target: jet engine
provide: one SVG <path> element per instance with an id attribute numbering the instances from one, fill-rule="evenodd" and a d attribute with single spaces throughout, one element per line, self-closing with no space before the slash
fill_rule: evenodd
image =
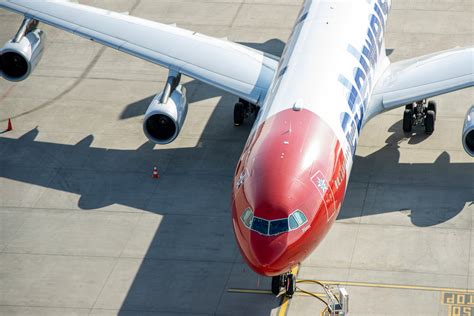
<path id="1" fill-rule="evenodd" d="M 168 97 L 163 97 L 167 94 L 166 89 L 154 98 L 146 112 L 143 124 L 143 130 L 148 139 L 154 143 L 163 145 L 168 144 L 175 140 L 179 134 L 184 123 L 187 114 L 188 106 L 185 89 L 182 85 L 178 85 Z"/>
<path id="2" fill-rule="evenodd" d="M 37 65 L 41 58 L 44 50 L 45 33 L 39 29 L 35 29 L 21 36 L 17 36 L 6 43 L 4 47 L 0 51 L 0 72 L 5 79 L 11 81 L 21 81 L 27 78 L 32 72 Z"/>
<path id="3" fill-rule="evenodd" d="M 472 106 L 467 113 L 465 121 L 462 135 L 462 139 L 465 151 L 471 156 L 474 157 L 474 106 Z"/>

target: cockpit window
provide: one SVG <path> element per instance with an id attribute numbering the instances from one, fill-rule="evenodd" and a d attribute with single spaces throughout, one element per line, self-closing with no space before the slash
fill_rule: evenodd
<path id="1" fill-rule="evenodd" d="M 253 211 L 249 208 L 247 208 L 243 213 L 241 217 L 242 222 L 243 222 L 246 227 L 250 228 L 252 223 L 253 217 Z"/>
<path id="2" fill-rule="evenodd" d="M 254 216 L 254 211 L 250 208 L 245 209 L 240 218 L 244 225 L 248 228 L 263 235 L 268 236 L 273 236 L 297 229 L 303 225 L 308 221 L 307 218 L 303 212 L 299 210 L 297 210 L 291 214 L 288 218 L 279 219 L 275 220 L 268 220 Z"/>
<path id="3" fill-rule="evenodd" d="M 252 230 L 264 235 L 268 235 L 268 231 L 269 223 L 268 221 L 257 217 L 254 217 L 252 224 Z"/>
<path id="4" fill-rule="evenodd" d="M 299 210 L 298 210 L 294 212 L 293 215 L 298 224 L 298 226 L 300 226 L 307 222 L 307 219 L 305 215 Z"/>
<path id="5" fill-rule="evenodd" d="M 270 230 L 269 234 L 271 235 L 275 235 L 283 233 L 288 231 L 288 219 L 283 219 L 279 220 L 274 220 L 270 222 Z"/>
<path id="6" fill-rule="evenodd" d="M 291 230 L 295 230 L 294 229 L 298 228 L 298 224 L 293 214 L 291 216 L 290 214 L 289 221 L 289 226 Z"/>

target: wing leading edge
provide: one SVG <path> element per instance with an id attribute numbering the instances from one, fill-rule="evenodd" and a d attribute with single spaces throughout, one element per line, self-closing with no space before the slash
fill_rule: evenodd
<path id="1" fill-rule="evenodd" d="M 0 0 L 0 7 L 64 30 L 175 71 L 204 82 L 236 95 L 253 103 L 258 104 L 262 103 L 273 78 L 278 63 L 277 59 L 263 53 L 226 40 L 221 40 L 183 29 L 118 13 L 63 0 L 47 0 L 43 1 L 27 0 Z"/>
<path id="2" fill-rule="evenodd" d="M 454 49 L 398 62 L 390 65 L 378 82 L 375 87 L 369 109 L 368 119 L 382 112 L 417 101 L 431 97 L 474 86 L 474 47 Z"/>

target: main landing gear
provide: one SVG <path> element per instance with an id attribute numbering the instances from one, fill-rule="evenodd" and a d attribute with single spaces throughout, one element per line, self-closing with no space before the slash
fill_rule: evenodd
<path id="1" fill-rule="evenodd" d="M 418 101 L 411 104 L 406 105 L 403 118 L 403 131 L 406 133 L 410 133 L 414 126 L 422 125 L 425 129 L 425 134 L 430 135 L 434 132 L 435 126 L 437 106 L 435 101 L 431 101 L 427 102 L 425 98 L 424 100 Z"/>
<path id="2" fill-rule="evenodd" d="M 244 122 L 245 120 L 250 118 L 253 115 L 257 116 L 260 109 L 258 106 L 242 99 L 239 99 L 239 102 L 236 103 L 234 107 L 234 125 L 237 126 L 241 126 Z"/>
<path id="3" fill-rule="evenodd" d="M 272 293 L 277 296 L 280 292 L 282 288 L 285 290 L 285 295 L 291 298 L 294 294 L 296 290 L 296 276 L 290 273 L 289 273 L 278 276 L 276 276 L 272 277 Z"/>

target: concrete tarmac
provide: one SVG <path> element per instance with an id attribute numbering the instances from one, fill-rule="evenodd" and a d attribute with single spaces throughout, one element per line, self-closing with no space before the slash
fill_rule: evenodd
<path id="1" fill-rule="evenodd" d="M 321 315 L 325 305 L 313 298 L 299 294 L 286 303 L 268 294 L 271 280 L 255 275 L 244 263 L 237 249 L 231 226 L 229 204 L 232 174 L 251 127 L 234 128 L 232 118 L 235 97 L 190 79 L 185 79 L 191 104 L 184 130 L 175 142 L 166 146 L 153 146 L 147 142 L 141 127 L 144 112 L 154 95 L 160 91 L 167 74 L 166 70 L 49 27 L 44 27 L 48 37 L 47 52 L 33 75 L 26 81 L 16 84 L 0 80 L 0 130 L 6 128 L 6 118 L 13 117 L 14 131 L 0 135 L 0 315 L 283 315 Z M 436 132 L 428 138 L 418 129 L 409 137 L 401 132 L 402 108 L 377 117 L 367 125 L 361 138 L 346 200 L 338 219 L 325 241 L 300 267 L 298 277 L 345 285 L 350 295 L 350 315 L 474 315 L 474 206 L 474 159 L 464 153 L 460 138 L 465 111 L 474 103 L 474 90 L 470 89 L 435 98 L 439 105 Z M 81 2 L 154 20 L 233 40 L 278 55 L 282 50 L 301 5 L 302 0 L 196 0 L 82 0 Z M 391 60 L 395 61 L 454 47 L 472 45 L 474 41 L 474 3 L 469 0 L 393 0 L 386 38 Z M 5 11 L 0 11 L 0 43 L 15 35 L 22 18 Z M 157 180 L 151 178 L 153 165 L 158 165 L 161 178 Z M 300 287 L 320 294 L 322 289 L 301 283 Z"/>

